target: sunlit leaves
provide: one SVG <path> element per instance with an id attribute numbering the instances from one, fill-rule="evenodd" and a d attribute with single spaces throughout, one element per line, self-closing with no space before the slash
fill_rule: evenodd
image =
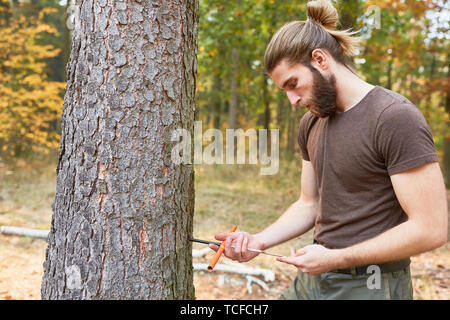
<path id="1" fill-rule="evenodd" d="M 44 14 L 53 13 L 54 9 L 50 8 L 41 11 L 38 16 L 28 16 L 16 15 L 8 19 L 7 26 L 0 28 L 0 59 L 1 63 L 0 74 L 0 151 L 2 156 L 6 158 L 28 154 L 32 152 L 46 153 L 52 149 L 57 149 L 59 144 L 59 132 L 56 127 L 61 115 L 63 100 L 61 96 L 65 86 L 64 82 L 48 81 L 45 71 L 48 67 L 45 60 L 56 56 L 60 54 L 60 50 L 48 44 L 42 44 L 38 41 L 44 33 L 50 34 L 55 33 L 56 29 L 42 22 Z"/>

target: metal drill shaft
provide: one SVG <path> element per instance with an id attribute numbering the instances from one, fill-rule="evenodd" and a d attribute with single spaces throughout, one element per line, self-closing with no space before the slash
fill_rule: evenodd
<path id="1" fill-rule="evenodd" d="M 193 238 L 189 238 L 190 241 L 205 244 L 213 244 L 219 246 L 222 244 L 219 242 L 210 241 L 197 239 Z M 282 257 L 282 255 L 266 252 L 261 250 L 248 248 L 247 250 L 251 252 L 259 253 L 269 255 L 278 257 Z M 234 248 L 234 246 L 231 247 Z"/>

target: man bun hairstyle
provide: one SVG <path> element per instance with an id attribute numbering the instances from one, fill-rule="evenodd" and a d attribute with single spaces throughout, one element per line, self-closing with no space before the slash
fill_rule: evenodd
<path id="1" fill-rule="evenodd" d="M 326 28 L 333 29 L 337 27 L 338 20 L 338 16 L 337 11 L 333 5 L 327 1 L 311 1 L 307 3 L 307 14 L 308 18 L 321 25 Z"/>
<path id="2" fill-rule="evenodd" d="M 282 59 L 286 59 L 290 65 L 301 63 L 307 66 L 310 66 L 312 51 L 319 48 L 325 50 L 338 62 L 342 64 L 355 73 L 352 58 L 356 53 L 362 38 L 353 35 L 359 32 L 350 29 L 344 30 L 337 30 L 338 20 L 338 14 L 336 9 L 329 0 L 316 0 L 307 2 L 307 15 L 308 17 L 306 21 L 295 21 L 287 23 L 276 32 L 272 38 L 266 50 L 264 58 L 264 64 L 267 72 L 270 74 Z"/>

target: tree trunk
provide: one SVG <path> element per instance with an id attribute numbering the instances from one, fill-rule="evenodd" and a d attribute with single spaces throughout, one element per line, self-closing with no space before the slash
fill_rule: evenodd
<path id="1" fill-rule="evenodd" d="M 63 47 L 63 54 L 64 76 L 64 81 L 67 82 L 67 71 L 66 67 L 69 60 L 71 50 L 70 45 L 71 45 L 72 31 L 67 25 L 67 22 L 70 17 L 69 13 L 69 9 L 72 4 L 72 0 L 67 0 L 67 2 L 64 15 L 64 21 L 66 24 L 64 28 L 64 33 L 63 40 L 64 38 Z"/>
<path id="2" fill-rule="evenodd" d="M 424 109 L 424 116 L 427 121 L 430 121 L 431 117 L 432 110 L 431 106 L 432 102 L 433 90 L 430 88 L 427 95 L 425 102 Z M 430 87 L 432 87 L 435 74 L 436 64 L 436 57 L 434 53 L 432 56 L 432 62 L 431 62 L 429 75 Z"/>
<path id="3" fill-rule="evenodd" d="M 297 138 L 296 140 L 297 135 L 296 128 L 296 111 L 292 111 L 292 106 L 289 106 L 290 110 L 287 119 L 288 127 L 287 134 L 288 132 L 287 147 L 287 152 L 291 154 L 295 153 L 295 145 L 297 142 Z"/>
<path id="4" fill-rule="evenodd" d="M 230 88 L 229 116 L 228 127 L 232 129 L 236 128 L 237 122 L 238 96 L 238 86 L 239 64 L 240 56 L 238 48 L 232 48 L 232 68 Z"/>
<path id="5" fill-rule="evenodd" d="M 263 72 L 262 77 L 262 97 L 264 108 L 264 123 L 263 125 L 265 129 L 269 129 L 271 118 L 270 106 L 270 102 L 267 82 L 268 76 L 265 72 Z"/>
<path id="6" fill-rule="evenodd" d="M 222 97 L 221 93 L 222 87 L 222 80 L 220 75 L 217 71 L 214 76 L 213 93 L 214 91 L 214 100 L 212 101 L 213 107 L 213 124 L 214 128 L 219 129 L 220 129 L 221 120 L 222 104 Z"/>
<path id="7" fill-rule="evenodd" d="M 280 140 L 281 141 L 286 141 L 285 147 L 286 146 L 287 148 L 287 139 L 284 139 L 287 126 L 285 123 L 286 116 L 285 116 L 287 112 L 285 104 L 285 96 L 278 93 L 277 98 L 277 126 L 279 130 Z"/>
<path id="8" fill-rule="evenodd" d="M 444 177 L 447 188 L 450 188 L 450 136 L 448 126 L 448 121 L 446 125 L 446 130 L 444 140 L 444 146 L 443 165 Z M 450 94 L 448 90 L 447 91 L 446 96 L 446 100 L 445 109 L 448 115 L 450 116 Z M 447 72 L 447 79 L 448 87 L 450 87 L 450 64 L 447 64 L 448 71 Z M 447 61 L 450 61 L 448 58 Z"/>
<path id="9" fill-rule="evenodd" d="M 198 0 L 184 1 L 152 1 L 114 2 L 114 6 L 108 5 L 106 0 L 77 0 L 80 10 L 80 19 L 75 23 L 70 59 L 67 67 L 68 79 L 62 118 L 62 132 L 55 199 L 52 205 L 53 213 L 41 289 L 42 299 L 193 299 L 194 295 L 191 245 L 187 237 L 192 234 L 194 203 L 193 165 L 175 165 L 171 160 L 171 149 L 176 142 L 171 142 L 171 133 L 177 128 L 183 128 L 193 133 L 198 14 Z"/>
<path id="10" fill-rule="evenodd" d="M 393 63 L 391 58 L 390 57 L 388 62 L 387 77 L 387 81 L 386 88 L 390 90 L 392 90 L 392 65 Z"/>

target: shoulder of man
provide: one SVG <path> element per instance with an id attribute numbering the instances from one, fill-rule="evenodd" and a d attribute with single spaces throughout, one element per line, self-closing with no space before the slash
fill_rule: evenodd
<path id="1" fill-rule="evenodd" d="M 402 95 L 389 89 L 379 86 L 377 86 L 378 90 L 379 88 L 381 93 L 382 94 L 387 97 L 393 102 L 402 103 L 408 103 L 413 104 L 411 101 Z"/>
<path id="2" fill-rule="evenodd" d="M 420 109 L 407 98 L 400 94 L 385 88 L 379 87 L 379 92 L 376 98 L 375 111 L 377 114 L 377 127 L 379 127 L 381 122 L 388 122 L 395 126 L 396 121 L 403 119 L 401 122 L 405 124 L 406 119 L 415 120 L 410 124 L 413 125 L 419 123 L 426 124 L 426 121 Z"/>
<path id="3" fill-rule="evenodd" d="M 307 148 L 307 143 L 309 134 L 311 130 L 311 129 L 319 118 L 315 116 L 310 112 L 309 111 L 305 114 L 304 114 L 300 120 L 300 124 L 299 124 L 297 141 L 301 151 L 302 157 L 305 160 L 310 161 L 310 159 Z"/>
<path id="4" fill-rule="evenodd" d="M 374 98 L 372 106 L 371 106 L 376 114 L 376 117 L 379 118 L 383 115 L 385 118 L 386 113 L 390 113 L 401 112 L 409 111 L 416 114 L 421 113 L 417 106 L 408 99 L 402 95 L 398 93 L 377 85 L 378 90 L 373 98 Z"/>
<path id="5" fill-rule="evenodd" d="M 318 119 L 319 118 L 315 116 L 309 111 L 303 115 L 300 120 L 298 134 L 298 142 L 301 146 L 302 143 L 306 144 L 306 141 L 309 134 L 310 129 L 312 128 L 314 124 Z"/>
<path id="6" fill-rule="evenodd" d="M 374 134 L 374 145 L 380 156 L 384 159 L 389 175 L 391 175 L 430 162 L 438 161 L 436 150 L 431 130 L 422 113 L 416 105 L 401 95 L 383 88 L 382 93 L 378 97 L 375 109 L 377 113 L 376 124 Z"/>
<path id="7" fill-rule="evenodd" d="M 319 118 L 311 113 L 312 112 L 308 111 L 301 117 L 299 125 L 299 129 L 302 131 L 307 131 L 311 129 L 311 128 L 314 124 Z"/>

